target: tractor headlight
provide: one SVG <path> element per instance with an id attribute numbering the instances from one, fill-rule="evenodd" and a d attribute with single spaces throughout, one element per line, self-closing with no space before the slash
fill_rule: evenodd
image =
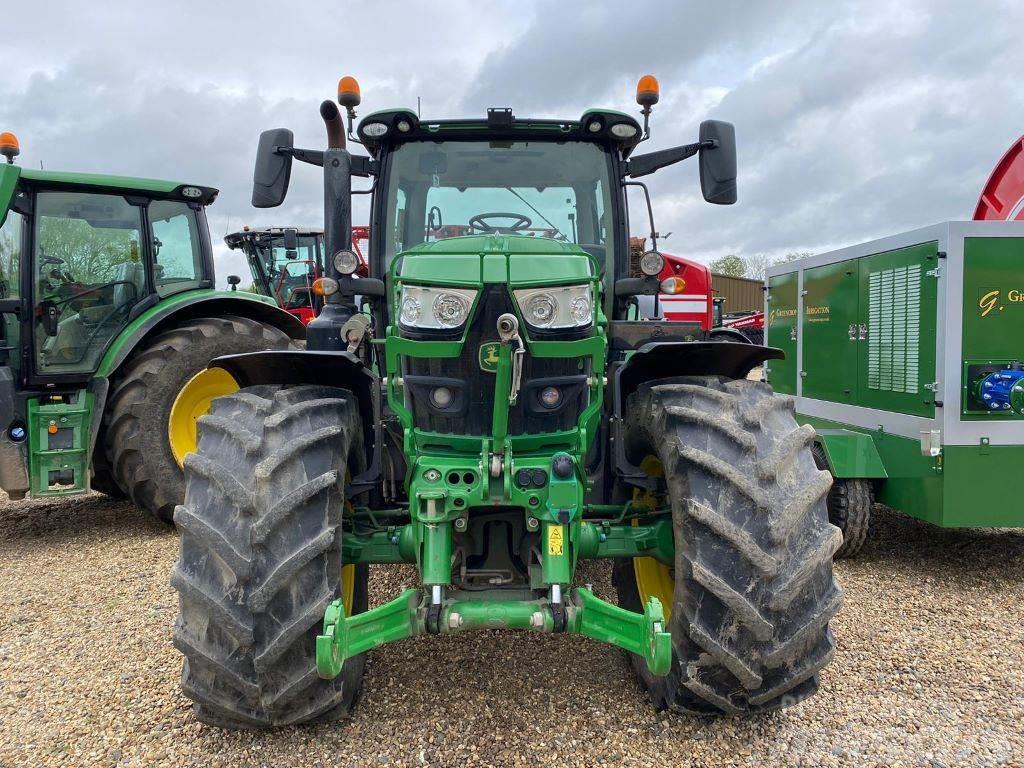
<path id="1" fill-rule="evenodd" d="M 454 329 L 460 327 L 466 323 L 477 293 L 476 289 L 451 288 L 403 285 L 399 307 L 399 319 L 401 324 L 408 327 L 424 329 Z"/>
<path id="2" fill-rule="evenodd" d="M 519 289 L 513 292 L 526 323 L 531 327 L 547 329 L 560 329 L 584 327 L 591 324 L 593 320 L 592 288 L 588 284 L 562 287 Z"/>
<path id="3" fill-rule="evenodd" d="M 355 273 L 359 266 L 359 260 L 357 255 L 353 250 L 343 249 L 334 254 L 333 260 L 335 268 L 340 275 L 351 275 Z"/>

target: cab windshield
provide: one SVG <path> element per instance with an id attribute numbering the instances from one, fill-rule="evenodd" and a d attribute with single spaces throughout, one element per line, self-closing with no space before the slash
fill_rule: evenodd
<path id="1" fill-rule="evenodd" d="M 297 238 L 297 247 L 290 257 L 284 246 L 283 235 L 261 236 L 252 246 L 255 259 L 250 259 L 250 267 L 253 273 L 254 282 L 260 293 L 274 297 L 281 305 L 292 306 L 297 300 L 292 294 L 301 288 L 304 302 L 309 300 L 308 291 L 313 281 L 320 273 L 321 256 L 319 252 L 319 234 L 300 234 Z"/>
<path id="2" fill-rule="evenodd" d="M 523 141 L 451 141 L 431 143 L 406 143 L 393 150 L 388 179 L 385 254 L 387 265 L 396 254 L 424 242 L 474 234 L 498 233 L 542 237 L 579 245 L 604 265 L 612 255 L 610 166 L 608 154 L 599 145 L 581 142 Z"/>

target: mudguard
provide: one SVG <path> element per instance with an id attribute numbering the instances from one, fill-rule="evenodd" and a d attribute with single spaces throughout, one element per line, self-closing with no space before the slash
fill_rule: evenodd
<path id="1" fill-rule="evenodd" d="M 351 352 L 343 351 L 272 350 L 260 352 L 225 356 L 212 360 L 208 367 L 218 367 L 228 372 L 241 387 L 261 385 L 290 385 L 313 384 L 343 388 L 352 391 L 358 399 L 364 434 L 364 443 L 372 458 L 366 471 L 352 480 L 348 489 L 349 496 L 362 492 L 373 485 L 380 474 L 382 435 L 380 381 L 376 374 Z"/>
<path id="2" fill-rule="evenodd" d="M 888 475 L 871 435 L 843 429 L 826 429 L 817 431 L 816 441 L 822 448 L 833 477 L 844 479 L 885 479 Z"/>
<path id="3" fill-rule="evenodd" d="M 771 359 L 784 359 L 784 353 L 780 349 L 741 343 L 704 341 L 700 342 L 656 342 L 643 345 L 614 371 L 614 411 L 616 416 L 621 416 L 622 409 L 630 394 L 645 381 L 662 378 L 698 375 L 719 375 L 731 378 L 745 378 L 753 368 Z"/>

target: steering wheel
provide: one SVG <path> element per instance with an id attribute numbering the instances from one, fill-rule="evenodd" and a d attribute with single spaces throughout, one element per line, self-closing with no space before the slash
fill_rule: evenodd
<path id="1" fill-rule="evenodd" d="M 487 212 L 475 215 L 469 219 L 468 224 L 471 230 L 478 230 L 483 234 L 493 233 L 506 234 L 513 233 L 527 229 L 532 225 L 532 220 L 528 217 L 519 213 L 499 212 Z M 502 227 L 492 225 L 485 222 L 485 219 L 495 218 L 512 219 L 511 225 Z"/>

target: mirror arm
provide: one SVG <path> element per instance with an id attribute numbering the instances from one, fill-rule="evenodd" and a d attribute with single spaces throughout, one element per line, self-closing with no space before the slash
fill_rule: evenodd
<path id="1" fill-rule="evenodd" d="M 353 175 L 365 178 L 377 175 L 378 163 L 369 157 L 362 155 L 353 155 L 351 158 L 351 171 Z"/>
<path id="2" fill-rule="evenodd" d="M 633 157 L 625 165 L 625 173 L 631 178 L 637 178 L 654 172 L 659 169 L 684 160 L 696 154 L 701 150 L 713 148 L 716 144 L 712 139 L 700 142 L 692 143 Z"/>
<path id="3" fill-rule="evenodd" d="M 323 151 L 308 150 L 292 147 L 277 146 L 274 151 L 278 154 L 284 154 L 289 155 L 298 160 L 313 165 L 323 167 Z"/>

